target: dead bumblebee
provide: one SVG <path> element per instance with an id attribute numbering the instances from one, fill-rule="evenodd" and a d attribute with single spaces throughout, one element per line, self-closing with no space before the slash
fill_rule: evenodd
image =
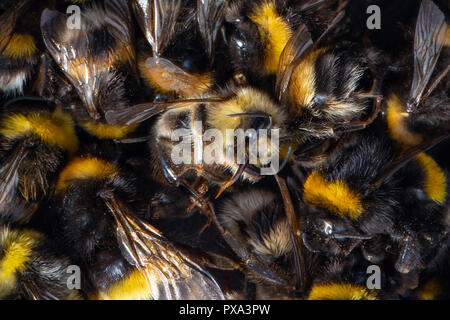
<path id="1" fill-rule="evenodd" d="M 303 200 L 313 208 L 307 218 L 303 235 L 303 240 L 306 247 L 315 252 L 321 251 L 333 255 L 347 255 L 357 247 L 369 245 L 375 235 L 387 235 L 397 247 L 397 258 L 394 265 L 398 272 L 405 273 L 422 268 L 433 256 L 447 234 L 443 216 L 447 200 L 447 177 L 445 173 L 429 155 L 423 154 L 424 146 L 407 150 L 397 150 L 394 142 L 369 130 L 360 134 L 354 144 L 346 146 L 339 155 L 327 165 L 308 174 L 303 187 Z M 378 261 L 374 254 L 367 250 L 366 259 L 373 261 Z"/>
<path id="2" fill-rule="evenodd" d="M 76 107 L 72 112 L 82 128 L 100 139 L 119 139 L 123 138 L 135 129 L 135 126 L 111 126 L 104 122 L 104 112 L 109 109 L 124 108 L 128 103 L 125 84 L 125 70 L 132 70 L 135 66 L 135 53 L 133 41 L 133 29 L 131 12 L 126 1 L 105 1 L 104 5 L 95 3 L 84 7 L 80 21 L 80 26 L 68 27 L 66 15 L 56 11 L 44 10 L 41 19 L 41 28 L 44 41 L 48 51 L 78 94 L 85 108 L 80 109 L 76 103 L 72 105 Z"/>
<path id="3" fill-rule="evenodd" d="M 1 255 L 0 264 L 0 299 L 7 299 L 17 298 L 33 300 L 77 300 L 82 298 L 78 290 L 69 288 L 71 272 L 67 272 L 70 265 L 69 260 L 52 252 L 51 248 L 53 247 L 50 241 L 46 240 L 43 235 L 36 231 L 25 229 L 15 229 L 5 226 L 0 226 L 0 251 Z"/>
<path id="4" fill-rule="evenodd" d="M 296 297 L 295 291 L 296 281 L 296 272 L 294 262 L 294 248 L 291 237 L 289 224 L 280 198 L 274 193 L 267 190 L 253 187 L 249 190 L 239 192 L 228 197 L 218 204 L 218 218 L 226 233 L 229 233 L 228 243 L 234 251 L 245 263 L 241 269 L 253 286 L 247 284 L 246 296 L 258 299 L 269 299 L 292 298 Z"/>
<path id="5" fill-rule="evenodd" d="M 3 111 L 0 121 L 0 157 L 2 165 L 0 169 L 0 215 L 2 221 L 17 222 L 24 223 L 28 220 L 41 202 L 48 199 L 53 193 L 55 180 L 60 169 L 68 158 L 75 153 L 78 147 L 78 139 L 75 133 L 74 124 L 71 117 L 49 102 L 38 98 L 16 98 L 3 106 Z"/>
<path id="6" fill-rule="evenodd" d="M 131 172 L 125 172 L 115 164 L 92 156 L 87 156 L 74 159 L 62 172 L 57 183 L 57 195 L 60 208 L 58 226 L 64 246 L 75 262 L 80 264 L 86 275 L 87 284 L 81 289 L 92 299 L 222 299 L 223 295 L 211 275 L 187 255 L 173 245 L 156 229 L 140 217 L 147 206 L 144 200 L 137 196 L 136 179 Z"/>

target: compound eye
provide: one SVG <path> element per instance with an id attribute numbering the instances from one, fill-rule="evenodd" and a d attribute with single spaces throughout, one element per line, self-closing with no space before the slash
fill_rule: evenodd
<path id="1" fill-rule="evenodd" d="M 323 231 L 326 235 L 330 235 L 333 234 L 333 226 L 330 222 L 325 220 L 323 223 Z"/>

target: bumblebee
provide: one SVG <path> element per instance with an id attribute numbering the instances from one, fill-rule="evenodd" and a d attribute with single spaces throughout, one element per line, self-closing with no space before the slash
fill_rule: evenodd
<path id="1" fill-rule="evenodd" d="M 55 178 L 63 165 L 78 149 L 78 139 L 76 135 L 73 121 L 69 114 L 65 113 L 50 102 L 37 98 L 21 98 L 12 100 L 3 106 L 3 112 L 0 122 L 0 157 L 2 165 L 0 169 L 0 203 L 1 221 L 15 223 L 22 223 L 27 222 L 40 203 L 48 199 L 53 193 Z"/>
<path id="2" fill-rule="evenodd" d="M 273 192 L 257 187 L 234 194 L 222 200 L 218 206 L 218 219 L 226 232 L 229 233 L 228 243 L 246 264 L 240 269 L 255 286 L 254 292 L 245 292 L 250 297 L 255 297 L 256 299 L 295 298 L 297 294 L 296 289 L 295 251 L 291 237 L 290 226 L 283 207 L 281 199 Z"/>
<path id="3" fill-rule="evenodd" d="M 414 37 L 414 54 L 408 61 L 412 60 L 413 70 L 412 74 L 408 74 L 406 79 L 401 77 L 402 82 L 410 82 L 409 88 L 400 85 L 396 91 L 390 93 L 386 100 L 385 117 L 390 136 L 397 141 L 406 145 L 417 145 L 425 140 L 425 133 L 434 134 L 448 130 L 450 100 L 449 95 L 448 77 L 450 58 L 449 36 L 450 28 L 442 11 L 431 0 L 422 1 L 417 18 Z"/>
<path id="4" fill-rule="evenodd" d="M 146 209 L 145 200 L 138 196 L 136 184 L 137 179 L 132 172 L 127 172 L 115 164 L 93 156 L 87 155 L 75 159 L 61 172 L 56 190 L 59 206 L 58 230 L 64 246 L 75 262 L 80 264 L 86 276 L 86 283 L 82 289 L 93 299 L 224 299 L 221 291 L 212 276 L 186 254 L 172 244 L 156 229 L 141 218 L 142 210 Z"/>
<path id="5" fill-rule="evenodd" d="M 136 126 L 111 126 L 104 122 L 104 112 L 109 109 L 122 108 L 128 105 L 125 83 L 126 75 L 123 71 L 135 67 L 135 51 L 133 43 L 133 29 L 131 12 L 126 1 L 116 0 L 118 1 L 105 1 L 104 5 L 94 3 L 83 8 L 80 28 L 72 28 L 68 26 L 66 16 L 56 11 L 44 10 L 41 19 L 41 28 L 44 41 L 48 51 L 65 76 L 76 91 L 84 106 L 82 109 L 78 108 L 79 104 L 74 103 L 75 110 L 71 110 L 82 128 L 91 134 L 101 139 L 120 139 L 125 137 L 136 129 Z"/>
<path id="6" fill-rule="evenodd" d="M 53 247 L 51 242 L 45 239 L 43 235 L 36 231 L 27 229 L 15 229 L 3 225 L 0 229 L 0 250 L 1 254 L 0 265 L 0 297 L 3 299 L 11 299 L 15 298 L 39 300 L 77 300 L 82 298 L 78 290 L 69 288 L 71 273 L 67 271 L 70 264 L 68 259 L 54 253 L 51 249 Z"/>
<path id="7" fill-rule="evenodd" d="M 354 144 L 343 149 L 338 157 L 328 165 L 308 173 L 303 188 L 302 199 L 313 208 L 308 215 L 303 231 L 303 242 L 308 249 L 317 252 L 327 252 L 332 255 L 347 255 L 360 245 L 369 247 L 378 240 L 375 236 L 380 235 L 388 236 L 396 249 L 395 267 L 398 272 L 405 273 L 421 269 L 436 253 L 447 233 L 443 216 L 447 201 L 447 175 L 432 158 L 423 152 L 423 147 L 406 150 L 397 150 L 394 142 L 370 130 L 360 134 Z M 366 260 L 379 261 L 374 253 L 387 251 L 383 250 L 367 250 Z"/>
<path id="8" fill-rule="evenodd" d="M 218 130 L 224 138 L 220 150 L 225 155 L 231 151 L 235 152 L 235 142 L 234 137 L 227 136 L 227 131 L 248 130 L 257 130 L 267 128 L 271 130 L 278 129 L 280 141 L 288 140 L 283 134 L 284 113 L 265 93 L 250 87 L 244 87 L 225 91 L 218 96 L 214 96 L 196 99 L 188 99 L 171 102 L 164 102 L 146 103 L 122 110 L 108 112 L 106 116 L 113 123 L 131 124 L 145 120 L 157 114 L 161 114 L 154 126 L 149 143 L 154 159 L 156 180 L 161 181 L 167 180 L 173 183 L 188 182 L 182 180 L 193 172 L 198 176 L 208 179 L 209 184 L 222 185 L 222 192 L 241 177 L 245 180 L 255 182 L 262 178 L 258 172 L 249 168 L 250 157 L 259 156 L 245 146 L 244 158 L 241 165 L 234 156 L 232 160 L 224 159 L 223 163 L 216 161 L 210 163 L 196 161 L 192 152 L 189 161 L 190 165 L 175 164 L 172 159 L 172 150 L 179 142 L 172 141 L 171 137 L 174 129 L 180 129 L 187 133 L 182 137 L 196 141 L 203 141 L 203 132 L 208 129 Z M 254 161 L 257 167 L 262 167 L 270 164 L 270 155 L 278 154 L 278 146 L 272 142 L 271 137 L 261 137 L 255 134 L 252 144 L 266 145 L 268 157 Z M 205 142 L 202 146 L 204 153 L 208 149 L 209 143 Z M 227 179 L 230 171 L 233 177 Z M 262 140 L 267 138 L 267 142 Z"/>

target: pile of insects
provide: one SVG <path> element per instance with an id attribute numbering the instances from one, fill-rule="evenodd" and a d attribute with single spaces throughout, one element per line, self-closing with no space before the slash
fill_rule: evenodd
<path id="1" fill-rule="evenodd" d="M 450 9 L 446 0 L 103 0 L 1 0 L 0 9 L 0 299 L 450 299 L 449 204 L 448 188 L 450 116 Z"/>

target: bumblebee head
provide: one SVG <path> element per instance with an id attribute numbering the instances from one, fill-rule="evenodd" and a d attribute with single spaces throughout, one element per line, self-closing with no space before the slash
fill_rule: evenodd
<path id="1" fill-rule="evenodd" d="M 234 149 L 235 145 L 235 137 L 238 137 L 238 143 L 245 140 L 245 136 L 249 139 L 250 151 L 257 146 L 267 146 L 268 154 L 279 154 L 279 141 L 272 141 L 271 137 L 274 135 L 274 130 L 278 131 L 278 137 L 282 137 L 284 132 L 283 127 L 286 118 L 281 108 L 274 103 L 268 95 L 258 90 L 248 87 L 237 89 L 236 93 L 230 98 L 222 102 L 212 105 L 207 111 L 207 116 L 208 128 L 217 129 L 222 133 L 225 150 Z M 262 162 L 261 164 L 267 164 Z"/>

